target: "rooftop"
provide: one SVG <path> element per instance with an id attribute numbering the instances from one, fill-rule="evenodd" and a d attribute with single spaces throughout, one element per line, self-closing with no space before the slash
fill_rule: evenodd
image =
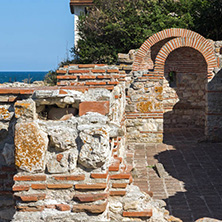
<path id="1" fill-rule="evenodd" d="M 74 7 L 77 6 L 89 6 L 93 4 L 93 0 L 70 0 L 70 5 L 71 13 L 74 14 Z"/>

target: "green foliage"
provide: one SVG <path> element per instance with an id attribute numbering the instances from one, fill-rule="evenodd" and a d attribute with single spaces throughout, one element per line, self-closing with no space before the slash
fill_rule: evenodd
<path id="1" fill-rule="evenodd" d="M 209 38 L 215 40 L 221 40 L 222 38 L 222 0 L 194 0 L 192 5 L 193 9 L 194 27 L 193 29 L 204 36 L 204 37 Z"/>
<path id="2" fill-rule="evenodd" d="M 183 7 L 179 8 L 173 0 L 162 1 L 138 0 L 95 0 L 95 6 L 89 9 L 89 13 L 85 16 L 80 17 L 79 28 L 81 38 L 78 42 L 78 47 L 74 50 L 81 63 L 108 63 L 108 64 L 116 62 L 118 53 L 126 53 L 133 48 L 139 48 L 146 39 L 153 34 L 164 29 L 174 27 L 189 28 L 193 23 L 189 10 L 186 10 L 187 7 Z M 187 0 L 187 5 L 190 5 Z"/>
<path id="3" fill-rule="evenodd" d="M 116 62 L 118 53 L 126 53 L 131 49 L 138 49 L 146 39 L 153 34 L 168 28 L 187 28 L 198 32 L 204 36 L 216 40 L 220 37 L 222 40 L 222 24 L 221 20 L 222 16 L 222 0 L 152 0 L 94 0 L 95 6 L 88 9 L 88 14 L 80 17 L 80 21 L 78 25 L 81 39 L 78 42 L 77 47 L 71 51 L 78 57 L 79 63 L 106 63 L 111 64 Z"/>
<path id="4" fill-rule="evenodd" d="M 53 86 L 57 84 L 57 76 L 56 71 L 50 70 L 45 76 L 44 78 L 44 82 L 45 84 Z"/>

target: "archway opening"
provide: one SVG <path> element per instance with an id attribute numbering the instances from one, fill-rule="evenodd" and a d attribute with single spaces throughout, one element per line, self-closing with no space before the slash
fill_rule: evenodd
<path id="1" fill-rule="evenodd" d="M 199 130 L 203 136 L 204 134 L 206 114 L 206 94 L 205 90 L 207 83 L 207 64 L 202 54 L 198 51 L 192 48 L 188 47 L 183 47 L 176 49 L 170 53 L 166 60 L 164 68 L 164 89 L 163 93 L 164 117 L 164 141 L 166 138 L 167 132 L 172 131 L 179 128 L 184 129 Z"/>

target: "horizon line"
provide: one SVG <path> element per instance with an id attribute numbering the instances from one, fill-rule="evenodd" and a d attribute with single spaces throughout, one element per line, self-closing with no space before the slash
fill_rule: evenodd
<path id="1" fill-rule="evenodd" d="M 20 71 L 16 70 L 0 70 L 0 72 L 48 72 L 51 70 L 18 70 Z"/>

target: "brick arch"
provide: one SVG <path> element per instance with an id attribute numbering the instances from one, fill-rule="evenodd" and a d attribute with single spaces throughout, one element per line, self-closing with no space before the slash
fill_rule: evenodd
<path id="1" fill-rule="evenodd" d="M 206 41 L 202 41 L 202 39 L 192 38 L 183 38 L 179 37 L 181 38 L 176 38 L 171 40 L 164 45 L 159 52 L 156 58 L 155 63 L 155 71 L 159 73 L 162 77 L 164 74 L 164 68 L 165 62 L 170 53 L 176 49 L 183 47 L 190 47 L 200 52 L 203 56 L 207 64 L 208 68 L 208 77 L 210 80 L 213 76 L 213 72 L 212 74 L 214 68 L 217 67 L 217 64 L 215 56 L 213 49 L 210 44 L 206 44 Z"/>
<path id="2" fill-rule="evenodd" d="M 172 29 L 167 29 L 159 32 L 153 35 L 146 40 L 142 45 L 138 51 L 135 57 L 135 59 L 133 65 L 133 71 L 137 71 L 142 70 L 144 69 L 142 64 L 144 59 L 152 46 L 153 46 L 157 43 L 165 39 L 171 38 L 174 37 L 181 37 L 193 39 L 196 39 L 203 42 L 208 46 L 211 47 L 210 43 L 201 35 L 193 31 L 185 29 L 177 28 L 170 28 Z"/>

